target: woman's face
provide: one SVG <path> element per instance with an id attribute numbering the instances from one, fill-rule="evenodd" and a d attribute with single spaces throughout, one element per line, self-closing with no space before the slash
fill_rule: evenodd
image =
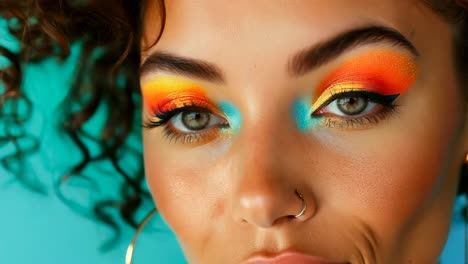
<path id="1" fill-rule="evenodd" d="M 160 213 L 174 231 L 189 262 L 205 264 L 240 264 L 252 257 L 261 263 L 435 263 L 445 243 L 464 153 L 468 150 L 464 128 L 464 107 L 454 68 L 451 28 L 421 1 L 373 0 L 337 1 L 194 1 L 166 0 L 167 17 L 164 32 L 159 42 L 143 53 L 141 83 L 144 102 L 144 118 L 149 128 L 143 131 L 147 179 Z M 159 11 L 156 1 L 149 1 L 145 10 L 143 48 L 150 46 L 159 34 Z M 296 191 L 300 193 L 307 205 L 305 214 L 295 217 L 304 206 Z M 316 261 L 302 259 L 296 253 L 314 256 Z"/>

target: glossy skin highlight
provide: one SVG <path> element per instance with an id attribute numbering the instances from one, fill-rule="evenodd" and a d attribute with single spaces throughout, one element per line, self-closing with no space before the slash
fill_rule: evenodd
<path id="1" fill-rule="evenodd" d="M 190 78 L 194 83 L 200 83 L 229 124 L 229 131 L 238 130 L 234 136 L 224 137 L 220 126 L 189 134 L 197 139 L 197 143 L 169 140 L 165 135 L 165 127 L 145 129 L 143 133 L 145 168 L 149 187 L 161 215 L 175 233 L 189 264 L 244 264 L 251 256 L 273 256 L 286 252 L 300 252 L 331 263 L 378 264 L 412 263 L 435 264 L 447 238 L 459 176 L 459 171 L 468 150 L 465 110 L 454 66 L 451 26 L 419 1 L 374 0 L 222 1 L 202 0 L 198 1 L 166 0 L 167 19 L 165 30 L 159 42 L 142 54 L 142 61 L 157 51 L 214 64 L 223 73 L 224 81 L 220 82 Z M 351 48 L 328 62 L 300 76 L 292 76 L 288 71 L 289 59 L 305 49 L 352 29 L 370 24 L 385 26 L 398 31 L 414 44 L 420 55 L 416 59 L 404 48 L 384 42 Z M 373 81 L 379 80 L 378 92 L 384 95 L 400 94 L 392 104 L 392 112 L 378 104 L 370 105 L 363 115 L 348 117 L 327 106 L 321 109 L 319 119 L 309 115 L 320 96 L 328 97 L 326 90 L 343 79 L 360 84 L 352 89 L 377 89 Z M 142 51 L 153 43 L 159 32 L 154 25 L 158 25 L 157 6 L 150 0 L 147 7 Z M 177 72 L 148 72 L 142 79 L 142 86 L 149 80 L 165 75 L 181 78 L 188 78 Z M 300 218 L 293 218 L 303 207 L 294 190 L 299 190 L 307 204 L 307 211 Z M 352 59 L 377 53 L 379 59 Z M 144 120 L 152 116 L 148 109 L 143 109 Z M 240 127 L 235 125 L 238 114 L 242 114 Z M 373 78 L 355 78 L 358 72 Z M 230 106 L 235 106 L 234 118 L 230 117 Z M 384 63 L 382 58 L 395 63 L 397 67 Z"/>

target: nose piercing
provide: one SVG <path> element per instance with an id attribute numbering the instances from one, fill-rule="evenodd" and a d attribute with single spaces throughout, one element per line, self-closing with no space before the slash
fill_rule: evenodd
<path id="1" fill-rule="evenodd" d="M 306 202 L 301 194 L 296 190 L 295 191 L 296 195 L 301 199 L 302 203 L 302 210 L 296 215 L 293 216 L 296 218 L 298 218 L 302 216 L 305 212 L 307 208 L 307 206 Z"/>

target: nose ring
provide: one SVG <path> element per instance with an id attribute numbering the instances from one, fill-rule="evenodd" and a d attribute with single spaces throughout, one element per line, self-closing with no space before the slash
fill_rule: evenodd
<path id="1" fill-rule="evenodd" d="M 296 195 L 301 199 L 302 203 L 302 210 L 296 215 L 294 215 L 294 218 L 298 218 L 305 214 L 307 207 L 306 201 L 304 199 L 302 195 L 303 194 L 300 194 L 296 189 L 295 191 Z"/>

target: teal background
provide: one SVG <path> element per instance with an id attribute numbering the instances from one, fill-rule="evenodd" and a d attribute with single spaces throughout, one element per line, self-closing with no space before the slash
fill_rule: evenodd
<path id="1" fill-rule="evenodd" d="M 121 222 L 122 235 L 111 250 L 105 251 L 100 249 L 113 235 L 112 230 L 96 221 L 86 209 L 97 199 L 118 197 L 117 188 L 122 181 L 120 176 L 105 162 L 93 164 L 86 175 L 93 178 L 95 184 L 73 177 L 61 190 L 85 209 L 77 212 L 58 199 L 54 185 L 82 157 L 74 144 L 59 130 L 62 105 L 71 83 L 80 50 L 80 45 L 74 45 L 70 57 L 61 64 L 54 57 L 37 64 L 29 64 L 24 67 L 24 91 L 35 107 L 26 126 L 27 132 L 40 140 L 41 147 L 36 153 L 29 155 L 23 168 L 32 180 L 37 179 L 37 183 L 47 194 L 34 193 L 17 181 L 14 175 L 7 172 L 0 166 L 0 263 L 25 264 L 54 264 L 58 263 L 81 264 L 113 264 L 124 263 L 127 246 L 135 230 Z M 134 264 L 157 263 L 186 263 L 174 235 L 160 216 L 156 215 L 146 227 L 138 242 L 135 254 Z M 15 52 L 18 48 L 17 41 L 6 33 L 4 20 L 0 20 L 0 44 Z M 87 127 L 101 127 L 104 114 L 102 110 L 91 120 Z M 135 132 L 128 141 L 141 150 L 139 132 Z M 155 206 L 149 202 L 138 213 L 140 219 Z M 128 154 L 126 167 L 133 167 L 140 161 Z M 10 147 L 0 147 L 0 156 L 9 153 Z M 6 60 L 0 58 L 0 68 L 8 65 Z"/>
<path id="2" fill-rule="evenodd" d="M 46 195 L 31 192 L 16 180 L 14 175 L 9 174 L 0 167 L 0 262 L 19 264 L 45 263 L 50 264 L 66 263 L 111 264 L 124 263 L 126 247 L 135 231 L 121 222 L 122 234 L 115 246 L 111 250 L 103 252 L 99 249 L 112 235 L 112 231 L 104 225 L 97 223 L 86 211 L 79 213 L 69 207 L 59 200 L 55 194 L 54 185 L 73 164 L 81 158 L 77 149 L 64 134 L 59 131 L 61 107 L 71 82 L 77 62 L 77 56 L 80 52 L 79 45 L 73 45 L 71 56 L 63 64 L 51 58 L 37 64 L 25 65 L 24 90 L 33 103 L 34 109 L 26 126 L 28 133 L 40 139 L 41 147 L 37 152 L 27 158 L 24 168 L 32 178 L 38 179 L 38 183 L 46 191 Z M 158 214 L 146 228 L 139 241 L 135 255 L 135 264 L 156 263 L 186 263 L 178 246 L 175 236 Z M 97 184 L 77 179 L 67 184 L 65 193 L 85 207 L 100 197 L 115 197 L 120 178 L 115 175 L 108 163 L 95 164 L 88 173 L 95 176 Z M 464 262 L 465 239 L 464 238 L 465 226 L 459 212 L 467 200 L 459 197 L 448 242 L 442 256 L 442 263 L 455 264 Z M 4 20 L 0 20 L 0 45 L 7 47 L 14 51 L 18 48 L 17 42 L 6 33 Z M 140 136 L 136 134 L 128 141 L 140 149 Z M 102 113 L 91 120 L 89 127 L 97 126 L 102 120 Z M 149 202 L 139 211 L 140 218 L 154 206 Z M 128 157 L 130 167 L 138 161 L 133 157 Z M 8 63 L 0 58 L 0 67 L 5 67 Z M 9 150 L 7 148 L 0 148 L 0 156 Z"/>

